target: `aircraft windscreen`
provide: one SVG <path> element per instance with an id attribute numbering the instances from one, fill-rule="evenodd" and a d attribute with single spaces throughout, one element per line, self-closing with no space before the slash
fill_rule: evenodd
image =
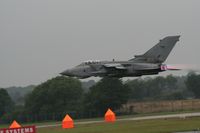
<path id="1" fill-rule="evenodd" d="M 86 65 L 99 64 L 101 62 L 97 60 L 94 61 L 90 60 L 88 61 L 86 61 L 77 66 L 77 67 Z"/>

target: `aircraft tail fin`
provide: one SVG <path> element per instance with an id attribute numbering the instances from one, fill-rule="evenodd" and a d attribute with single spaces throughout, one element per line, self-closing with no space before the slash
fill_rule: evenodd
<path id="1" fill-rule="evenodd" d="M 131 61 L 143 62 L 152 63 L 163 63 L 167 58 L 171 51 L 175 45 L 177 41 L 179 41 L 180 36 L 168 36 L 164 38 L 165 39 L 159 40 L 161 41 L 145 53 L 142 55 L 136 55 L 135 58 L 130 60 Z"/>

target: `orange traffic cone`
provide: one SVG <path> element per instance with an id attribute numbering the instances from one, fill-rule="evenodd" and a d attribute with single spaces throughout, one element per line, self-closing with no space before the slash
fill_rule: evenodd
<path id="1" fill-rule="evenodd" d="M 105 121 L 108 122 L 115 122 L 116 121 L 116 117 L 114 112 L 110 109 L 109 108 L 105 114 Z"/>
<path id="2" fill-rule="evenodd" d="M 74 123 L 71 117 L 67 114 L 63 120 L 62 123 L 62 127 L 63 129 L 70 128 L 74 128 Z"/>
<path id="3" fill-rule="evenodd" d="M 9 128 L 20 128 L 22 126 L 14 120 L 10 126 Z"/>

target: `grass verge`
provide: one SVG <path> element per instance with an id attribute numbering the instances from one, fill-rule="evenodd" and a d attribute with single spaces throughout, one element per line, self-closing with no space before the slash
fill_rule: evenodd
<path id="1" fill-rule="evenodd" d="M 200 117 L 193 117 L 195 118 L 179 119 L 162 119 L 152 120 L 132 121 L 121 121 L 113 123 L 101 123 L 91 124 L 75 125 L 75 128 L 71 129 L 63 129 L 60 127 L 42 128 L 37 130 L 38 132 L 39 133 L 66 133 L 64 132 L 71 133 L 171 133 L 177 131 L 187 131 L 196 129 L 200 128 Z"/>

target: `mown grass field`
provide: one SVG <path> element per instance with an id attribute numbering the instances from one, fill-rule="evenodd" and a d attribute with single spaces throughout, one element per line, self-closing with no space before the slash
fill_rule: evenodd
<path id="1" fill-rule="evenodd" d="M 162 119 L 152 120 L 132 121 L 121 121 L 113 123 L 101 123 L 91 124 L 75 125 L 75 128 L 71 129 L 63 129 L 60 127 L 43 128 L 37 129 L 38 133 L 85 133 L 171 133 L 177 131 L 185 131 L 192 130 L 200 128 L 200 117 L 194 117 L 196 118 L 178 119 Z"/>

